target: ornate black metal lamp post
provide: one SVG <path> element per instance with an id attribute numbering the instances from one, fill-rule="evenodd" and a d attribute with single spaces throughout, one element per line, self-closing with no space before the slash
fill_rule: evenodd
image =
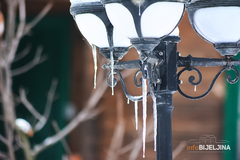
<path id="1" fill-rule="evenodd" d="M 239 77 L 239 73 L 235 67 L 240 64 L 240 61 L 233 59 L 233 56 L 237 54 L 240 50 L 240 31 L 239 27 L 240 23 L 239 17 L 231 21 L 232 15 L 240 14 L 240 2 L 232 0 L 204 0 L 191 3 L 187 3 L 187 7 L 190 21 L 197 33 L 203 38 L 214 45 L 215 49 L 219 51 L 221 55 L 226 57 L 223 59 L 201 58 L 195 58 L 190 55 L 187 57 L 180 57 L 177 51 L 177 43 L 181 40 L 178 36 L 176 28 L 184 12 L 185 6 L 182 0 L 142 0 L 138 1 L 134 0 L 102 0 L 107 12 L 109 18 L 114 27 L 122 31 L 130 40 L 133 46 L 139 51 L 140 60 L 129 61 L 125 62 L 117 61 L 113 63 L 104 65 L 103 68 L 111 70 L 108 76 L 108 85 L 114 87 L 116 84 L 111 75 L 118 74 L 127 98 L 133 101 L 144 100 L 143 107 L 147 95 L 151 95 L 154 102 L 156 124 L 156 150 L 157 160 L 172 160 L 172 142 L 171 119 L 171 114 L 173 109 L 172 100 L 173 93 L 177 91 L 186 98 L 193 99 L 198 99 L 207 95 L 211 90 L 216 80 L 223 71 L 228 70 L 232 70 L 236 72 L 236 77 L 233 81 L 228 75 L 226 80 L 230 83 L 238 82 Z M 187 95 L 180 89 L 180 77 L 183 72 L 195 70 L 199 76 L 197 83 L 194 76 L 189 76 L 189 83 L 195 86 L 199 85 L 203 79 L 200 71 L 195 67 L 211 67 L 213 66 L 224 66 L 217 74 L 213 80 L 208 90 L 202 95 L 195 97 Z M 139 69 L 135 75 L 134 81 L 137 87 L 142 87 L 145 91 L 144 81 L 148 80 L 149 89 L 149 93 L 143 92 L 143 96 L 131 96 L 128 92 L 119 70 L 126 69 L 132 69 L 134 68 Z M 72 3 L 71 12 L 76 18 L 76 14 L 82 14 L 82 10 L 83 4 Z M 142 72 L 142 83 L 138 84 L 137 79 L 137 75 Z M 99 2 L 92 2 L 89 7 L 93 10 L 94 4 Z M 215 22 L 210 23 L 208 18 L 205 17 L 207 13 L 209 18 Z M 178 74 L 177 67 L 184 67 Z M 110 51 L 113 47 L 110 44 Z M 219 17 L 219 14 L 225 16 Z M 143 131 L 143 139 L 145 138 Z M 79 21 L 78 23 L 85 23 Z M 223 24 L 220 26 L 216 25 Z"/>

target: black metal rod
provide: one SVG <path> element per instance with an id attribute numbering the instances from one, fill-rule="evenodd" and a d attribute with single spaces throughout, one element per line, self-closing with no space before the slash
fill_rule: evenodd
<path id="1" fill-rule="evenodd" d="M 224 66 L 229 65 L 234 66 L 238 66 L 240 63 L 240 61 L 235 59 L 225 59 L 209 58 L 200 58 L 188 56 L 189 57 L 179 57 L 178 63 L 179 61 L 178 67 L 186 67 L 190 65 L 193 67 L 211 67 Z"/>
<path id="2" fill-rule="evenodd" d="M 157 147 L 156 154 L 157 160 L 172 160 L 172 131 L 171 116 L 173 108 L 172 101 L 172 94 L 163 94 L 165 95 L 161 95 L 161 97 L 156 99 L 157 103 Z"/>

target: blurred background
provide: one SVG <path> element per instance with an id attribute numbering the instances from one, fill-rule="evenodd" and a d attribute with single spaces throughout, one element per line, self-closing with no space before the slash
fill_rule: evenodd
<path id="1" fill-rule="evenodd" d="M 20 53 L 28 44 L 32 45 L 30 54 L 19 62 L 12 65 L 13 69 L 26 63 L 34 56 L 34 53 L 40 44 L 43 48 L 43 55 L 47 55 L 47 60 L 22 75 L 13 77 L 13 90 L 17 94 L 20 87 L 24 87 L 28 93 L 28 99 L 40 113 L 44 111 L 44 106 L 47 100 L 46 96 L 51 84 L 52 79 L 58 79 L 58 85 L 56 93 L 57 97 L 53 104 L 51 114 L 48 122 L 41 132 L 37 133 L 31 139 L 32 145 L 39 143 L 47 137 L 56 133 L 51 124 L 51 120 L 56 120 L 61 129 L 77 116 L 77 114 L 90 105 L 97 109 L 96 116 L 80 123 L 66 138 L 68 142 L 70 149 L 66 149 L 68 145 L 63 146 L 60 142 L 42 152 L 37 159 L 46 159 L 57 160 L 62 159 L 63 155 L 71 154 L 72 159 L 80 160 L 103 160 L 142 159 L 141 138 L 141 103 L 139 103 L 139 130 L 135 131 L 134 112 L 134 103 L 127 104 L 127 99 L 124 94 L 120 82 L 115 88 L 115 95 L 111 96 L 111 88 L 107 86 L 105 79 L 107 72 L 100 67 L 104 64 L 109 63 L 104 59 L 102 55 L 98 54 L 98 70 L 97 89 L 93 90 L 93 79 L 94 73 L 92 53 L 92 48 L 80 33 L 72 17 L 69 12 L 70 4 L 69 0 L 55 0 L 53 7 L 49 13 L 33 28 L 31 34 L 23 38 L 18 49 Z M 227 160 L 238 160 L 238 139 L 239 135 L 238 122 L 238 112 L 239 83 L 233 85 L 227 84 L 224 73 L 218 79 L 209 95 L 202 99 L 198 100 L 189 100 L 183 97 L 177 92 L 174 95 L 174 108 L 172 116 L 172 136 L 174 155 L 174 160 L 218 160 L 222 159 Z M 204 57 L 221 58 L 220 54 L 214 50 L 213 46 L 200 38 L 194 31 L 193 31 L 186 12 L 179 26 L 181 41 L 178 45 L 178 50 L 182 56 Z M 187 141 L 194 139 L 198 139 L 203 135 L 213 135 L 219 140 L 226 140 L 230 142 L 231 150 L 227 152 L 207 153 L 191 153 L 186 150 Z M 181 86 L 182 90 L 191 95 L 198 95 L 205 92 L 208 88 L 212 80 L 221 68 L 216 67 L 212 68 L 201 68 L 203 79 L 201 85 L 197 87 L 197 92 L 194 92 L 194 86 L 188 85 L 188 77 L 193 74 L 197 77 L 196 73 L 184 73 L 181 77 L 183 83 Z M 153 135 L 152 100 L 148 97 L 148 133 L 146 153 L 146 160 L 155 160 L 155 153 L 153 150 Z M 48 1 L 46 0 L 26 0 L 27 18 L 29 21 L 41 11 Z M 123 71 L 126 76 L 125 81 L 130 94 L 137 95 L 141 94 L 141 89 L 136 88 L 133 84 L 133 79 L 134 71 Z M 34 118 L 21 105 L 16 108 L 17 116 L 27 119 L 30 122 L 34 122 Z M 123 60 L 127 60 L 138 59 L 138 55 L 135 49 L 131 48 Z M 3 13 L 6 13 L 6 5 L 3 0 L 0 0 Z"/>

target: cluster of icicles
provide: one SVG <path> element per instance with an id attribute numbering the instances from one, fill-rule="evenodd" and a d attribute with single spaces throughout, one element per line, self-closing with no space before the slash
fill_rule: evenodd
<path id="1" fill-rule="evenodd" d="M 143 126 L 142 133 L 143 151 L 143 158 L 145 158 L 145 150 L 146 134 L 146 130 L 147 112 L 147 84 L 146 79 L 142 79 L 142 97 L 143 117 Z M 156 145 L 157 127 L 157 115 L 156 100 L 157 99 L 153 98 L 153 106 L 154 124 L 154 151 L 156 151 Z M 96 46 L 94 45 L 92 45 L 92 49 L 94 64 L 94 88 L 96 88 L 97 67 L 97 53 Z M 113 52 L 110 52 L 111 70 L 112 91 L 112 95 L 114 95 L 114 84 L 113 86 L 114 80 L 114 65 Z M 136 130 L 138 130 L 138 100 L 134 101 L 135 118 Z M 128 105 L 130 100 L 128 98 Z"/>

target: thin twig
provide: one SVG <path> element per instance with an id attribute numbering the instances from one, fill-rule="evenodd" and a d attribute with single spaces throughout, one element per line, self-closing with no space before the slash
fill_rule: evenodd
<path id="1" fill-rule="evenodd" d="M 34 131 L 36 132 L 42 129 L 43 127 L 46 123 L 49 117 L 52 106 L 52 104 L 54 100 L 56 90 L 58 82 L 58 81 L 59 80 L 55 79 L 53 80 L 52 81 L 51 87 L 50 89 L 47 96 L 47 102 L 46 104 L 44 113 L 41 119 L 34 127 Z"/>
<path id="2" fill-rule="evenodd" d="M 48 58 L 43 56 L 42 57 L 42 52 L 43 48 L 42 47 L 38 47 L 37 51 L 36 52 L 35 56 L 33 60 L 27 64 L 21 67 L 14 70 L 12 70 L 12 76 L 16 76 L 24 73 L 28 71 L 37 65 L 43 62 Z"/>
<path id="3" fill-rule="evenodd" d="M 183 150 L 187 144 L 187 141 L 181 141 L 179 145 L 174 149 L 172 155 L 173 155 L 173 159 L 175 159 Z"/>
<path id="4" fill-rule="evenodd" d="M 72 154 L 71 150 L 67 142 L 63 137 L 61 140 L 61 142 L 63 146 L 63 147 L 68 155 L 70 157 Z M 52 125 L 56 133 L 61 131 L 60 130 L 60 129 L 56 121 L 52 121 Z"/>
<path id="5" fill-rule="evenodd" d="M 36 156 L 41 152 L 47 148 L 55 144 L 60 140 L 67 135 L 80 124 L 80 123 L 89 119 L 89 113 L 91 113 L 92 112 L 103 95 L 108 87 L 107 83 L 105 78 L 99 86 L 99 88 L 95 89 L 90 97 L 86 106 L 84 106 L 84 109 L 80 112 L 78 114 L 72 121 L 59 132 L 51 137 L 46 138 L 43 142 L 39 144 L 34 146 L 34 148 L 32 152 L 33 155 Z M 123 75 L 122 73 L 123 78 L 124 78 L 130 75 L 134 70 L 123 71 Z"/>
<path id="6" fill-rule="evenodd" d="M 0 141 L 1 141 L 5 144 L 7 144 L 8 143 L 6 138 L 4 137 L 0 134 Z"/>
<path id="7" fill-rule="evenodd" d="M 53 5 L 53 1 L 50 1 L 42 10 L 35 18 L 35 19 L 31 21 L 31 22 L 27 24 L 24 31 L 24 35 L 28 33 L 37 23 L 43 19 L 43 17 L 45 17 L 48 12 L 49 12 Z"/>
<path id="8" fill-rule="evenodd" d="M 20 95 L 20 99 L 22 103 L 29 111 L 36 119 L 41 120 L 42 116 L 32 105 L 28 100 L 26 96 L 25 90 L 23 88 L 19 90 Z"/>
<path id="9" fill-rule="evenodd" d="M 125 123 L 123 115 L 123 98 L 121 94 L 122 93 L 117 92 L 116 97 L 117 95 L 117 124 L 115 128 L 115 129 L 110 146 L 110 148 L 109 148 L 106 160 L 117 160 L 117 159 L 119 155 L 119 150 L 121 149 L 123 141 L 125 129 Z"/>
<path id="10" fill-rule="evenodd" d="M 9 52 L 7 57 L 7 61 L 10 63 L 12 63 L 12 61 L 13 61 L 18 47 L 20 40 L 23 36 L 24 30 L 26 23 L 25 24 L 26 20 L 26 7 L 25 0 L 19 0 L 19 19 L 20 21 L 18 26 L 16 35 L 13 37 L 11 45 L 11 48 Z"/>
<path id="11" fill-rule="evenodd" d="M 8 159 L 7 156 L 8 155 L 0 151 L 0 158 L 4 159 Z"/>
<path id="12" fill-rule="evenodd" d="M 30 51 L 31 49 L 31 45 L 28 45 L 24 48 L 25 49 L 16 55 L 15 56 L 13 62 L 16 62 L 20 60 L 26 56 Z"/>

